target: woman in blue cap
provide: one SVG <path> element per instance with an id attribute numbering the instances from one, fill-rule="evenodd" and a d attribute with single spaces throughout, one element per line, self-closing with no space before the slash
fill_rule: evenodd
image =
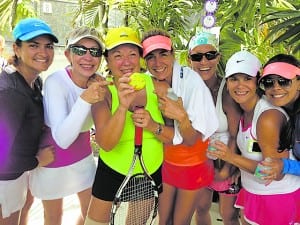
<path id="1" fill-rule="evenodd" d="M 57 37 L 53 34 L 51 29 L 48 24 L 41 20 L 33 18 L 29 18 L 20 21 L 13 31 L 13 36 L 15 41 L 13 45 L 14 56 L 9 59 L 9 65 L 2 72 L 0 76 L 0 125 L 1 135 L 0 139 L 1 147 L 0 159 L 1 163 L 0 168 L 0 224 L 9 225 L 18 225 L 20 212 L 25 202 L 28 185 L 28 174 L 27 172 L 39 166 L 45 166 L 54 160 L 53 147 L 49 146 L 44 148 L 39 148 L 40 137 L 44 126 L 43 107 L 41 91 L 41 83 L 39 79 L 39 75 L 42 71 L 46 71 L 53 61 L 54 53 L 54 43 L 58 42 Z"/>

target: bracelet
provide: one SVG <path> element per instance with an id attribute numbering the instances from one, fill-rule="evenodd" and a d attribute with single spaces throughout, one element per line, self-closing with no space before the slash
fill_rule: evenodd
<path id="1" fill-rule="evenodd" d="M 162 132 L 162 124 L 158 123 L 158 127 L 157 128 L 154 132 L 155 135 L 160 135 Z"/>

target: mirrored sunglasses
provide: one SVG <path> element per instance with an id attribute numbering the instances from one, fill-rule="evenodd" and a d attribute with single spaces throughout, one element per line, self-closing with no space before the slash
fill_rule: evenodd
<path id="1" fill-rule="evenodd" d="M 212 60 L 216 59 L 219 54 L 217 51 L 208 51 L 210 52 L 200 53 L 192 54 L 189 56 L 191 60 L 191 61 L 195 61 L 200 62 L 203 58 L 204 55 L 207 60 Z"/>
<path id="2" fill-rule="evenodd" d="M 90 53 L 92 57 L 101 57 L 103 53 L 102 50 L 103 49 L 95 48 L 89 48 L 82 46 L 71 46 L 70 48 L 71 52 L 79 56 L 83 56 L 84 55 L 89 51 L 89 53 Z"/>
<path id="3" fill-rule="evenodd" d="M 281 78 L 264 78 L 260 81 L 259 85 L 262 90 L 264 90 L 272 88 L 275 86 L 275 82 L 277 82 L 278 85 L 282 88 L 289 88 L 291 86 L 292 82 L 292 80 L 291 79 Z"/>

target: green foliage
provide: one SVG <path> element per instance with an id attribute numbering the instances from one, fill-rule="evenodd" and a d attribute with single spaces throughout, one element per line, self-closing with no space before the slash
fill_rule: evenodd
<path id="1" fill-rule="evenodd" d="M 294 15 L 289 14 L 282 15 L 282 20 L 275 19 L 271 20 L 270 15 L 276 12 L 293 8 L 292 2 L 298 1 L 272 0 L 251 0 L 253 1 L 237 0 L 233 1 L 229 0 L 223 0 L 217 12 L 217 25 L 221 26 L 221 37 L 220 35 L 221 43 L 220 47 L 222 54 L 222 65 L 224 65 L 228 58 L 235 52 L 241 49 L 245 49 L 250 51 L 257 55 L 261 60 L 264 63 L 267 59 L 276 54 L 281 53 L 296 54 L 292 50 L 291 46 L 283 39 L 287 36 L 283 36 L 279 40 L 277 32 L 281 32 L 282 36 L 284 34 L 284 30 L 280 28 L 286 27 L 286 24 L 282 26 L 281 23 L 286 19 Z M 274 32 L 270 33 L 271 29 L 276 29 Z M 296 41 L 295 38 L 290 41 Z M 299 25 L 299 18 L 298 20 L 298 27 Z"/>
<path id="2" fill-rule="evenodd" d="M 10 10 L 13 2 L 11 1 L 1 1 L 0 4 L 0 13 L 1 11 L 0 18 L 1 21 L 0 26 L 1 30 L 4 30 L 7 25 L 10 24 L 11 20 L 10 21 L 11 15 Z"/>
<path id="3" fill-rule="evenodd" d="M 15 25 L 20 19 L 28 17 L 35 17 L 36 13 L 34 7 L 34 3 L 38 3 L 38 0 L 24 0 L 20 1 L 16 0 L 10 1 L 12 0 L 0 0 L 0 13 L 1 11 L 0 18 L 0 22 L 1 20 L 0 26 L 0 30 L 4 32 L 5 33 L 9 33 L 13 29 Z"/>
<path id="4" fill-rule="evenodd" d="M 119 9 L 125 11 L 128 16 L 128 25 L 137 28 L 141 32 L 143 32 L 153 28 L 159 28 L 169 32 L 172 37 L 173 43 L 175 49 L 182 49 L 186 48 L 187 40 L 190 38 L 191 22 L 189 17 L 195 8 L 200 9 L 196 6 L 202 5 L 196 1 L 178 0 L 150 0 L 138 1 L 128 0 L 121 4 Z"/>
<path id="5" fill-rule="evenodd" d="M 222 54 L 222 58 L 221 65 L 224 65 L 228 58 L 235 52 L 241 49 L 246 49 L 257 55 L 264 62 L 273 55 L 280 53 L 294 54 L 298 59 L 300 55 L 300 14 L 299 10 L 300 4 L 299 0 L 220 0 L 218 6 L 216 13 L 217 22 L 216 26 L 221 26 L 220 45 L 220 50 Z M 108 23 L 108 15 L 111 10 L 120 9 L 125 15 L 125 19 L 124 24 L 132 27 L 140 31 L 141 33 L 152 28 L 160 28 L 169 32 L 172 37 L 175 49 L 178 51 L 176 55 L 181 63 L 186 64 L 187 48 L 187 44 L 190 38 L 195 32 L 197 26 L 201 26 L 201 18 L 204 12 L 203 7 L 204 0 L 96 0 L 78 0 L 78 7 L 75 12 L 70 13 L 74 18 L 73 25 L 76 26 L 84 25 L 96 27 L 104 36 Z M 0 30 L 10 32 L 18 20 L 22 18 L 35 16 L 34 4 L 40 2 L 37 0 L 0 0 L 0 20 L 1 18 Z"/>
<path id="6" fill-rule="evenodd" d="M 263 20 L 263 24 L 274 24 L 274 26 L 270 27 L 270 31 L 267 36 L 267 39 L 273 39 L 272 44 L 277 44 L 284 43 L 288 50 L 295 54 L 300 51 L 300 11 L 296 9 L 292 9 L 284 10 L 276 8 L 271 10 L 273 11 L 267 15 Z"/>
<path id="7" fill-rule="evenodd" d="M 292 14 L 280 15 L 284 18 L 292 17 L 294 18 L 287 21 L 271 20 L 264 22 L 273 11 L 274 7 L 276 12 L 293 8 L 293 2 L 298 1 L 274 0 L 254 0 L 250 1 L 242 0 L 225 0 L 219 2 L 219 6 L 216 13 L 217 21 L 216 26 L 221 26 L 220 45 L 220 50 L 222 54 L 221 65 L 224 65 L 227 60 L 233 53 L 242 49 L 248 50 L 254 53 L 264 62 L 273 55 L 280 53 L 294 53 L 298 51 L 298 47 L 292 49 L 291 45 L 299 41 L 299 18 Z M 186 64 L 187 48 L 187 44 L 191 36 L 194 35 L 196 26 L 201 26 L 200 20 L 203 13 L 203 1 L 181 1 L 159 0 L 140 0 L 138 1 L 128 0 L 120 5 L 120 9 L 128 14 L 128 25 L 135 27 L 142 32 L 154 27 L 163 29 L 167 31 L 171 34 L 175 49 L 177 50 L 176 57 L 182 64 Z M 283 26 L 288 32 L 283 32 Z M 273 30 L 270 34 L 270 26 Z M 281 32 L 281 36 L 278 36 L 278 32 Z M 285 41 L 289 38 L 289 42 Z"/>
<path id="8" fill-rule="evenodd" d="M 109 8 L 106 2 L 108 1 L 98 0 L 90 0 L 92 1 L 84 0 L 79 0 L 77 9 L 73 13 L 73 25 L 74 27 L 82 25 L 99 28 L 103 33 L 103 30 L 107 27 L 108 13 Z"/>

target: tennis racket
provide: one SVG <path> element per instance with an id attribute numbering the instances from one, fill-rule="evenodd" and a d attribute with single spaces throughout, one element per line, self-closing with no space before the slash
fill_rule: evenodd
<path id="1" fill-rule="evenodd" d="M 142 140 L 143 128 L 135 126 L 135 137 L 134 154 L 132 162 L 128 173 L 117 192 L 114 199 L 112 206 L 110 220 L 110 225 L 149 225 L 153 224 L 154 220 L 157 215 L 158 205 L 158 189 L 154 181 L 147 171 L 142 158 Z M 137 160 L 143 171 L 142 173 L 134 174 L 133 172 L 135 168 L 138 165 Z"/>

